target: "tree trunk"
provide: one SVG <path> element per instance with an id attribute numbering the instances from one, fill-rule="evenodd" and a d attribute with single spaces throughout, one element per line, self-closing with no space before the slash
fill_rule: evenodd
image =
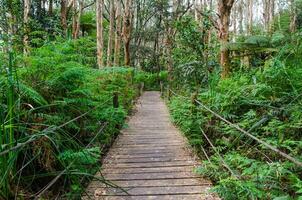
<path id="1" fill-rule="evenodd" d="M 121 28 L 122 24 L 121 17 L 121 4 L 120 0 L 117 0 L 116 3 L 116 23 L 115 40 L 114 58 L 114 64 L 115 66 L 119 66 L 120 64 L 119 60 L 120 58 L 121 39 Z"/>
<path id="2" fill-rule="evenodd" d="M 237 23 L 238 9 L 238 5 L 234 6 L 234 9 L 232 13 L 232 19 L 233 33 L 233 39 L 235 43 L 235 39 L 237 32 Z"/>
<path id="3" fill-rule="evenodd" d="M 23 50 L 25 55 L 28 55 L 29 51 L 29 39 L 28 35 L 29 31 L 29 19 L 30 5 L 30 3 L 31 5 L 30 0 L 24 0 L 24 15 L 23 19 L 24 25 L 24 36 L 23 40 L 24 48 Z"/>
<path id="4" fill-rule="evenodd" d="M 229 27 L 231 11 L 233 5 L 235 0 L 219 0 L 218 4 L 219 18 L 219 33 L 218 33 L 221 45 L 220 56 L 220 62 L 222 69 L 222 75 L 221 73 L 222 78 L 228 77 L 230 73 L 230 53 L 226 46 L 229 41 Z"/>
<path id="5" fill-rule="evenodd" d="M 271 0 L 264 0 L 263 5 L 264 3 L 263 7 L 264 6 L 263 10 L 264 10 L 263 16 L 264 18 L 264 23 L 265 29 L 269 34 L 270 28 L 270 20 L 271 22 L 270 18 L 271 16 L 270 12 Z"/>
<path id="6" fill-rule="evenodd" d="M 96 18 L 97 36 L 97 62 L 99 69 L 103 68 L 104 67 L 103 58 L 103 50 L 104 46 L 103 37 L 103 16 L 104 4 L 104 0 L 97 0 L 96 3 Z"/>
<path id="7" fill-rule="evenodd" d="M 292 33 L 296 31 L 297 17 L 297 11 L 296 7 L 295 0 L 289 0 L 290 7 L 291 9 L 290 8 L 291 12 L 290 11 L 291 15 L 291 19 L 290 28 L 291 33 Z"/>
<path id="8" fill-rule="evenodd" d="M 49 9 L 48 10 L 49 16 L 52 16 L 53 14 L 53 0 L 49 0 Z"/>
<path id="9" fill-rule="evenodd" d="M 41 21 L 42 17 L 42 2 L 43 1 L 39 0 L 37 2 L 37 13 L 36 11 L 37 15 L 38 21 Z"/>
<path id="10" fill-rule="evenodd" d="M 269 3 L 269 26 L 268 30 L 269 34 L 272 34 L 274 29 L 274 25 L 273 22 L 275 14 L 275 0 L 270 0 Z"/>
<path id="11" fill-rule="evenodd" d="M 248 29 L 246 30 L 248 30 L 248 34 L 252 34 L 253 24 L 253 0 L 248 0 L 248 23 L 247 21 L 248 25 Z"/>
<path id="12" fill-rule="evenodd" d="M 238 5 L 238 12 L 239 18 L 238 22 L 239 26 L 239 33 L 242 34 L 243 34 L 243 1 L 241 0 Z"/>
<path id="13" fill-rule="evenodd" d="M 73 39 L 77 39 L 77 26 L 78 26 L 77 24 L 78 20 L 77 22 L 78 18 L 77 7 L 77 0 L 72 0 L 73 13 L 72 14 L 72 37 Z"/>
<path id="14" fill-rule="evenodd" d="M 61 24 L 64 36 L 66 37 L 67 35 L 67 0 L 61 0 L 61 12 L 60 10 L 61 16 Z"/>
<path id="15" fill-rule="evenodd" d="M 112 55 L 114 39 L 114 25 L 115 15 L 114 0 L 111 0 L 110 3 L 110 19 L 109 34 L 108 38 L 107 55 L 107 66 L 112 66 Z"/>
<path id="16" fill-rule="evenodd" d="M 199 14 L 199 10 L 200 8 L 199 7 L 203 6 L 199 4 L 199 0 L 194 0 L 193 4 L 194 2 L 194 13 L 195 21 L 198 22 L 199 22 L 200 17 Z"/>
<path id="17" fill-rule="evenodd" d="M 130 48 L 131 32 L 131 28 L 132 24 L 131 19 L 132 21 L 130 6 L 131 8 L 131 0 L 126 0 L 125 3 L 125 7 L 123 23 L 123 34 L 124 46 L 125 62 L 125 66 L 129 66 L 130 64 Z"/>
<path id="18" fill-rule="evenodd" d="M 77 39 L 79 35 L 80 30 L 80 26 L 81 18 L 83 10 L 84 4 L 82 0 L 80 0 L 79 3 L 79 8 L 77 16 L 76 27 L 74 35 L 74 39 Z"/>

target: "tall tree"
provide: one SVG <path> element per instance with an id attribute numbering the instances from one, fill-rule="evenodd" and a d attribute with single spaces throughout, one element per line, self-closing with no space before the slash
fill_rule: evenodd
<path id="1" fill-rule="evenodd" d="M 81 23 L 80 24 L 81 20 L 81 17 L 83 13 L 84 3 L 82 0 L 79 0 L 79 9 L 77 13 L 76 23 L 76 27 L 74 35 L 74 39 L 77 39 L 79 35 Z"/>
<path id="2" fill-rule="evenodd" d="M 290 11 L 291 15 L 291 19 L 290 28 L 291 32 L 295 32 L 296 31 L 297 17 L 297 11 L 296 7 L 295 0 L 289 0 L 289 2 L 291 13 Z"/>
<path id="3" fill-rule="evenodd" d="M 124 57 L 125 66 L 129 66 L 130 64 L 130 43 L 131 37 L 132 21 L 132 17 L 131 10 L 132 0 L 125 0 L 125 6 L 123 24 L 123 34 L 122 32 L 124 43 L 124 49 L 125 59 Z"/>
<path id="4" fill-rule="evenodd" d="M 27 55 L 29 51 L 29 40 L 28 42 L 29 38 L 28 36 L 29 30 L 29 16 L 31 3 L 30 0 L 24 0 L 24 13 L 23 17 L 24 29 L 24 35 L 23 40 L 24 50 L 24 54 Z"/>
<path id="5" fill-rule="evenodd" d="M 121 29 L 122 25 L 121 12 L 121 4 L 120 0 L 116 0 L 116 23 L 115 40 L 114 57 L 114 64 L 115 66 L 119 66 L 120 64 L 120 57 L 121 39 Z"/>
<path id="6" fill-rule="evenodd" d="M 242 34 L 243 34 L 243 5 L 244 7 L 243 2 L 243 0 L 240 0 L 238 3 L 238 14 L 239 20 L 238 18 L 239 33 Z"/>
<path id="7" fill-rule="evenodd" d="M 275 0 L 270 0 L 270 13 L 269 11 L 270 15 L 270 26 L 269 33 L 271 34 L 273 30 L 274 27 L 273 24 L 272 25 L 275 15 Z"/>
<path id="8" fill-rule="evenodd" d="M 253 23 L 253 0 L 247 0 L 247 30 L 248 34 L 251 34 L 252 33 Z"/>
<path id="9" fill-rule="evenodd" d="M 272 29 L 272 25 L 271 23 L 273 19 L 275 11 L 275 1 L 273 0 L 264 0 L 263 4 L 263 8 L 264 12 L 263 11 L 264 22 L 265 28 L 268 33 L 271 33 Z"/>
<path id="10" fill-rule="evenodd" d="M 63 32 L 64 36 L 68 35 L 67 34 L 67 0 L 61 0 L 61 8 L 60 12 L 61 18 L 60 17 L 61 21 L 61 25 Z"/>
<path id="11" fill-rule="evenodd" d="M 115 9 L 114 0 L 111 0 L 109 5 L 110 7 L 110 20 L 109 31 L 108 38 L 107 55 L 107 66 L 112 66 L 112 55 L 114 39 L 114 29 L 115 13 Z"/>
<path id="12" fill-rule="evenodd" d="M 96 18 L 97 36 L 97 63 L 100 70 L 104 65 L 103 60 L 103 50 L 104 46 L 103 37 L 103 16 L 104 4 L 104 0 L 97 0 L 96 3 Z"/>
<path id="13" fill-rule="evenodd" d="M 232 8 L 235 0 L 219 0 L 218 3 L 219 20 L 218 21 L 219 33 L 218 33 L 220 41 L 221 46 L 220 53 L 220 62 L 222 69 L 222 75 L 221 73 L 222 78 L 223 78 L 227 77 L 230 73 L 230 53 L 227 47 L 226 46 L 229 41 L 229 29 L 231 10 Z"/>
<path id="14" fill-rule="evenodd" d="M 233 9 L 233 11 L 231 15 L 232 20 L 233 34 L 233 39 L 235 39 L 235 37 L 237 34 L 237 23 L 238 9 L 238 5 L 235 5 Z"/>
<path id="15" fill-rule="evenodd" d="M 78 18 L 77 5 L 77 0 L 72 0 L 72 6 L 73 10 L 72 17 L 72 38 L 75 39 L 77 38 L 77 26 L 78 26 L 77 24 L 78 20 L 77 22 Z"/>
<path id="16" fill-rule="evenodd" d="M 53 0 L 49 0 L 49 3 L 48 12 L 51 17 L 53 14 Z"/>

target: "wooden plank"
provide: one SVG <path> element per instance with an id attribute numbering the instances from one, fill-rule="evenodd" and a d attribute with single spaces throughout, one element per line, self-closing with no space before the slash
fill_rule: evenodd
<path id="1" fill-rule="evenodd" d="M 109 187 L 105 183 L 95 180 L 90 183 L 82 199 L 88 199 L 87 194 L 94 199 L 107 199 L 111 200 L 130 199 L 141 200 L 148 199 L 155 199 L 159 200 L 164 199 L 172 200 L 217 199 L 207 193 L 211 186 L 211 182 L 200 177 L 192 171 L 200 163 L 192 156 L 186 141 L 176 128 L 172 124 L 169 119 L 169 114 L 166 107 L 160 98 L 158 93 L 151 92 L 143 95 L 141 99 L 142 106 L 139 106 L 137 112 L 128 123 L 129 127 L 124 129 L 104 159 L 101 173 L 96 174 L 96 176 L 101 176 L 106 180 L 119 187 Z M 125 193 L 125 190 L 129 191 Z"/>
<path id="2" fill-rule="evenodd" d="M 118 145 L 159 145 L 163 146 L 168 144 L 169 145 L 173 144 L 174 145 L 184 145 L 186 144 L 182 141 L 176 140 L 156 140 L 158 139 L 150 140 L 145 139 L 143 140 L 136 139 L 134 140 L 124 140 L 117 143 L 115 144 Z"/>
<path id="3" fill-rule="evenodd" d="M 175 155 L 175 153 L 158 153 L 140 154 L 119 154 L 117 153 L 113 154 L 111 153 L 107 155 L 106 159 L 113 159 L 120 158 L 124 159 L 129 158 L 154 158 L 171 157 L 189 157 L 192 155 L 186 153 L 182 154 Z"/>
<path id="4" fill-rule="evenodd" d="M 134 196 L 101 196 L 93 197 L 93 200 L 202 200 L 200 199 L 207 200 L 215 200 L 214 198 L 204 197 L 204 195 L 198 194 L 193 194 L 188 195 L 150 195 L 138 196 L 140 195 Z M 87 197 L 86 196 L 81 199 L 83 200 L 92 200 Z"/>
<path id="5" fill-rule="evenodd" d="M 173 186 L 183 186 L 202 185 L 210 185 L 211 183 L 201 178 L 183 178 L 181 179 L 164 179 L 144 180 L 124 180 L 120 181 L 116 180 L 117 181 L 110 181 L 114 184 L 120 187 L 147 187 L 152 186 L 156 187 Z M 109 187 L 104 184 L 100 182 L 96 181 L 93 181 L 90 185 L 89 189 L 90 188 L 94 188 L 94 189 L 102 187 Z"/>
<path id="6" fill-rule="evenodd" d="M 179 155 L 181 155 L 186 152 L 183 151 L 175 151 L 164 149 L 159 150 L 157 149 L 153 150 L 148 149 L 133 151 L 135 150 L 128 150 L 118 149 L 120 150 L 115 149 L 108 152 L 111 154 L 130 155 L 135 155 L 152 154 L 157 154 L 168 153 L 172 153 L 174 152 L 176 156 Z"/>
<path id="7" fill-rule="evenodd" d="M 205 191 L 206 191 L 210 188 L 206 186 L 202 186 L 196 185 L 198 186 L 175 186 L 155 187 L 131 187 L 125 188 L 119 189 L 121 188 L 100 188 L 95 190 L 95 194 L 99 194 L 99 196 L 110 196 L 129 195 L 135 195 L 133 196 L 140 195 L 161 195 L 180 194 L 184 195 L 189 194 L 200 194 Z"/>
<path id="8" fill-rule="evenodd" d="M 109 163 L 103 166 L 107 167 L 118 168 L 148 168 L 163 167 L 180 166 L 196 166 L 196 162 L 194 161 L 182 161 L 164 162 L 157 162 L 139 163 L 110 163 L 110 161 L 107 162 Z"/>
<path id="9" fill-rule="evenodd" d="M 122 143 L 118 143 L 113 147 L 116 148 L 134 148 L 136 149 L 143 148 L 147 149 L 152 148 L 150 149 L 156 148 L 158 149 L 171 147 L 175 147 L 179 148 L 180 147 L 182 148 L 184 144 L 179 142 L 177 143 L 170 143 L 166 144 L 156 143 L 150 143 L 144 144 L 146 143 L 140 144 L 139 143 L 133 144 Z"/>
<path id="10" fill-rule="evenodd" d="M 124 174 L 131 173 L 146 173 L 163 172 L 190 172 L 194 171 L 195 168 L 191 166 L 182 166 L 178 167 L 167 167 L 149 168 L 124 168 L 122 169 L 102 168 L 102 172 L 103 174 L 112 173 L 126 173 Z"/>
<path id="11" fill-rule="evenodd" d="M 120 153 L 122 154 L 126 153 L 132 155 L 136 154 L 157 153 L 172 153 L 174 152 L 177 157 L 178 154 L 182 154 L 186 152 L 184 149 L 180 148 L 158 148 L 160 149 L 154 148 L 142 148 L 138 149 L 132 148 L 115 148 L 115 149 L 111 151 L 115 153 Z"/>
<path id="12" fill-rule="evenodd" d="M 107 180 L 111 181 L 118 180 L 152 180 L 157 179 L 155 180 L 170 179 L 176 179 L 191 178 L 195 178 L 200 177 L 191 172 L 164 172 L 144 173 L 131 173 L 133 174 L 119 173 L 110 174 L 108 173 L 104 174 Z"/>
<path id="13" fill-rule="evenodd" d="M 192 160 L 188 157 L 174 157 L 170 156 L 172 157 L 151 157 L 145 158 L 147 157 L 141 158 L 117 158 L 111 157 L 111 159 L 105 159 L 107 160 L 103 162 L 105 163 L 138 163 L 142 163 L 159 162 L 164 162 L 181 161 L 188 161 Z"/>

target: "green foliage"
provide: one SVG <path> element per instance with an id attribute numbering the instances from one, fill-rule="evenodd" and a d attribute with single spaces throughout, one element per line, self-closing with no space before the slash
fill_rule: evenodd
<path id="1" fill-rule="evenodd" d="M 138 71 L 135 73 L 134 80 L 137 83 L 144 83 L 144 89 L 147 90 L 159 90 L 160 88 L 160 81 L 164 83 L 167 79 L 167 71 L 162 71 L 158 73 L 153 73 L 141 71 Z"/>
<path id="2" fill-rule="evenodd" d="M 16 121 L 16 125 L 7 126 L 7 121 L 1 121 L 1 132 L 3 127 L 13 128 L 16 138 L 11 142 L 2 142 L 1 151 L 8 149 L 7 144 L 24 143 L 31 139 L 34 141 L 17 149 L 18 155 L 13 162 L 17 171 L 23 175 L 13 174 L 10 184 L 19 184 L 25 192 L 35 194 L 55 178 L 60 171 L 67 170 L 55 184 L 62 188 L 58 191 L 52 190 L 53 193 L 65 191 L 65 198 L 72 199 L 79 197 L 82 191 L 84 183 L 89 179 L 87 175 L 93 174 L 98 170 L 100 157 L 111 144 L 124 123 L 127 114 L 130 110 L 137 95 L 137 86 L 133 80 L 134 69 L 121 67 L 107 68 L 100 70 L 95 68 L 95 53 L 94 42 L 89 38 L 85 38 L 75 41 L 57 42 L 48 44 L 34 50 L 31 56 L 25 57 L 20 57 L 16 60 L 19 67 L 12 83 L 17 99 L 12 105 L 17 116 L 12 116 Z M 9 114 L 7 103 L 8 94 L 4 93 L 9 86 L 7 79 L 1 71 L 0 80 L 0 90 L 5 95 L 0 97 L 1 116 L 1 120 Z M 119 94 L 119 108 L 113 108 L 113 93 Z M 0 169 L 1 174 L 6 172 Z M 4 191 L 1 185 L 0 192 Z M 4 163 L 1 159 L 0 165 Z"/>
<path id="3" fill-rule="evenodd" d="M 204 14 L 204 19 L 201 24 L 197 22 L 190 16 L 185 16 L 175 23 L 175 28 L 177 29 L 176 40 L 177 45 L 174 46 L 173 51 L 173 61 L 174 63 L 173 76 L 177 77 L 177 79 L 187 85 L 194 90 L 197 90 L 193 86 L 198 86 L 202 85 L 207 82 L 208 71 L 212 70 L 218 65 L 214 62 L 210 61 L 215 59 L 217 55 L 214 55 L 216 52 L 215 48 L 209 47 L 208 38 L 208 31 L 211 27 L 212 23 L 210 19 L 210 13 L 206 12 Z"/>
<path id="4" fill-rule="evenodd" d="M 202 165 L 196 172 L 212 179 L 216 184 L 213 190 L 225 199 L 295 199 L 301 195 L 301 168 L 290 162 L 282 159 L 276 154 L 243 135 L 198 106 L 191 103 L 190 96 L 186 99 L 179 97 L 172 97 L 169 104 L 173 120 L 181 129 L 202 157 L 201 144 L 210 157 L 210 161 L 203 161 Z M 299 66 L 288 65 L 276 58 L 267 60 L 264 67 L 243 72 L 234 73 L 228 79 L 220 79 L 215 72 L 210 75 L 207 87 L 201 89 L 198 99 L 225 118 L 247 130 L 251 129 L 253 135 L 278 148 L 299 160 L 302 152 L 300 139 L 302 126 L 300 110 L 301 110 L 302 72 Z M 222 163 L 220 158 L 200 132 L 200 126 L 204 129 L 207 135 L 227 164 L 238 177 L 234 177 Z M 186 96 L 188 88 L 182 86 L 182 94 Z"/>

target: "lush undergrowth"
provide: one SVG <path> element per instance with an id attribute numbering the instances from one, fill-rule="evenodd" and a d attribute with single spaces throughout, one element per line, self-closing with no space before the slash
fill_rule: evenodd
<path id="1" fill-rule="evenodd" d="M 144 90 L 151 91 L 158 90 L 156 91 L 160 90 L 160 85 L 162 82 L 162 84 L 166 83 L 168 73 L 166 72 L 168 71 L 162 71 L 158 73 L 154 73 L 142 71 L 140 71 L 136 74 L 135 78 L 135 82 L 139 83 L 143 83 Z"/>
<path id="2" fill-rule="evenodd" d="M 177 91 L 187 97 L 173 96 L 169 103 L 170 108 L 174 122 L 178 125 L 198 152 L 205 160 L 196 172 L 212 179 L 215 183 L 214 191 L 218 193 L 223 199 L 302 199 L 302 169 L 293 163 L 281 157 L 277 154 L 221 121 L 200 106 L 192 103 L 190 92 L 185 89 Z M 302 160 L 302 144 L 301 140 L 302 122 L 302 100 L 301 96 L 302 86 L 302 69 L 296 65 L 286 65 L 276 59 L 272 59 L 262 68 L 234 73 L 230 78 L 220 79 L 219 74 L 214 72 L 209 75 L 208 86 L 200 89 L 197 99 L 204 104 L 230 121 L 249 131 L 255 136 L 297 159 Z M 201 127 L 215 147 L 212 147 L 202 133 Z M 203 152 L 203 147 L 207 155 Z"/>
<path id="3" fill-rule="evenodd" d="M 8 58 L 5 54 L 2 59 L 7 61 L 1 68 L 0 84 L 1 132 L 1 152 L 8 150 L 7 154 L 1 155 L 0 166 L 0 198 L 9 199 L 15 196 L 19 198 L 27 198 L 40 195 L 49 198 L 59 195 L 63 198 L 78 198 L 83 191 L 84 184 L 99 168 L 99 163 L 101 156 L 112 142 L 119 130 L 123 126 L 125 118 L 138 94 L 136 78 L 134 69 L 118 67 L 99 70 L 94 68 L 96 60 L 94 54 L 95 50 L 93 41 L 88 38 L 84 38 L 76 41 L 58 42 L 49 44 L 34 50 L 29 57 L 22 57 L 16 56 L 12 61 L 12 69 L 8 68 Z M 119 103 L 118 109 L 113 107 L 113 95 L 118 95 Z"/>

